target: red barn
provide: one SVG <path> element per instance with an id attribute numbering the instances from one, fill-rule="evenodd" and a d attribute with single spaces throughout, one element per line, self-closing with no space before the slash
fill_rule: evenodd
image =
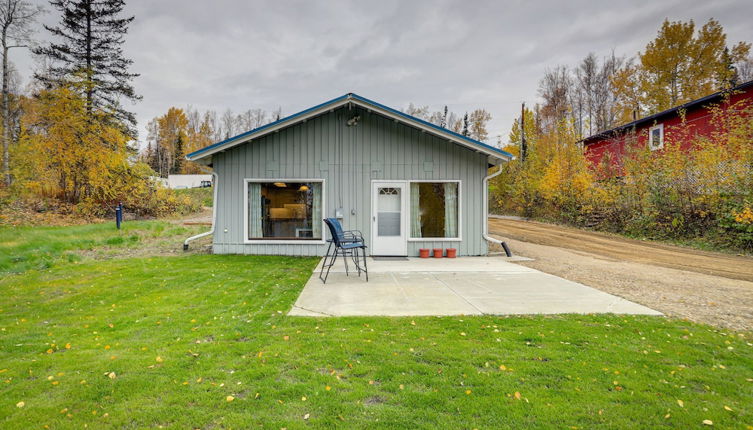
<path id="1" fill-rule="evenodd" d="M 731 110 L 740 111 L 753 106 L 753 80 L 739 85 L 729 90 L 721 91 L 612 129 L 598 133 L 582 140 L 585 157 L 595 166 L 608 154 L 613 167 L 619 168 L 629 145 L 649 146 L 650 150 L 661 150 L 667 143 L 678 144 L 684 149 L 691 150 L 695 139 L 700 136 L 710 136 L 717 128 L 718 121 L 714 121 L 712 106 L 718 106 L 719 112 L 726 113 Z"/>

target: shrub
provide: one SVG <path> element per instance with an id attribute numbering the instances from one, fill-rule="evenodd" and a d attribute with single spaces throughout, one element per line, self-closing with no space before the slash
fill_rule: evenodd
<path id="1" fill-rule="evenodd" d="M 682 124 L 672 130 L 674 134 L 692 142 L 692 150 L 667 142 L 662 151 L 652 151 L 644 147 L 630 146 L 619 169 L 607 159 L 597 166 L 588 166 L 567 123 L 557 129 L 530 138 L 529 155 L 525 163 L 515 160 L 506 165 L 503 172 L 493 184 L 494 207 L 500 212 L 655 239 L 704 239 L 720 247 L 753 251 L 753 131 L 753 107 L 733 106 L 723 109 L 711 107 L 714 134 L 702 137 L 691 137 L 692 126 Z"/>

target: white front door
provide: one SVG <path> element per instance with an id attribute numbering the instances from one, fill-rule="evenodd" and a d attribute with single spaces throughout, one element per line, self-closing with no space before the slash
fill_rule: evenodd
<path id="1" fill-rule="evenodd" d="M 381 181 L 372 183 L 372 232 L 371 255 L 398 256 L 407 256 L 407 237 L 408 233 L 407 222 L 408 217 L 407 196 L 408 187 L 406 182 Z"/>

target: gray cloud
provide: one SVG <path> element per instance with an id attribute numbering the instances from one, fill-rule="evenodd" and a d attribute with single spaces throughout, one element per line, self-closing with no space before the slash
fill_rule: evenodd
<path id="1" fill-rule="evenodd" d="M 458 113 L 481 106 L 492 112 L 491 135 L 506 134 L 522 100 L 535 103 L 537 83 L 546 68 L 559 64 L 574 65 L 590 51 L 603 56 L 614 50 L 618 55 L 633 55 L 652 39 L 664 18 L 703 21 L 713 17 L 721 21 L 731 41 L 753 40 L 753 6 L 749 0 L 603 1 L 395 1 L 364 2 L 348 1 L 238 1 L 130 0 L 126 11 L 136 16 L 126 43 L 126 54 L 135 61 L 133 71 L 141 74 L 134 84 L 145 99 L 131 108 L 137 112 L 142 140 L 146 121 L 176 105 L 223 111 L 228 108 L 238 111 L 258 107 L 272 110 L 280 106 L 286 115 L 351 91 L 398 108 L 412 102 L 439 110 L 445 104 Z M 29 76 L 32 62 L 27 53 L 12 53 L 22 75 Z M 50 12 L 43 21 L 54 24 L 58 17 Z"/>

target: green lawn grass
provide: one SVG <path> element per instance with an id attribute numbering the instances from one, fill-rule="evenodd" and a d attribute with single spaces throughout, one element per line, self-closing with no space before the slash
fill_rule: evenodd
<path id="1" fill-rule="evenodd" d="M 615 316 L 358 318 L 305 318 L 285 316 L 317 261 L 311 258 L 193 255 L 188 256 L 93 260 L 72 264 L 61 262 L 50 268 L 1 277 L 0 286 L 5 298 L 0 303 L 0 428 L 145 428 L 154 427 L 197 428 L 487 428 L 701 428 L 708 419 L 718 428 L 745 428 L 753 424 L 753 346 L 745 335 L 678 320 L 652 317 Z"/>
<path id="2" fill-rule="evenodd" d="M 206 230 L 207 226 L 182 226 L 164 221 L 131 221 L 122 223 L 122 230 L 117 230 L 114 222 L 73 226 L 53 226 L 49 227 L 27 226 L 23 227 L 13 226 L 0 226 L 0 274 L 17 273 L 32 269 L 45 269 L 62 262 L 76 262 L 84 259 L 79 251 L 93 251 L 101 253 L 109 249 L 118 248 L 135 248 L 143 246 L 145 242 L 163 241 L 178 237 L 187 237 L 197 232 Z M 176 242 L 175 247 L 181 246 Z"/>

